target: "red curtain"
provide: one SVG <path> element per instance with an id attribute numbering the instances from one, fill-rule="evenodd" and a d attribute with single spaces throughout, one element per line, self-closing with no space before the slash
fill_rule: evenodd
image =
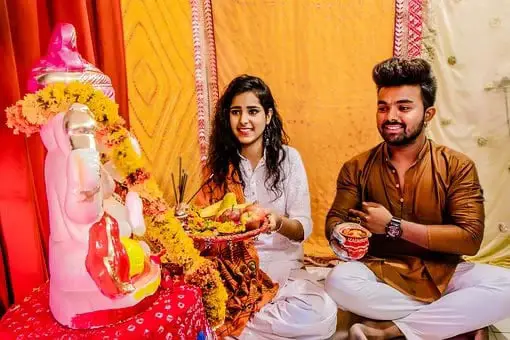
<path id="1" fill-rule="evenodd" d="M 121 114 L 128 121 L 127 89 L 120 0 L 0 0 L 0 194 L 0 316 L 10 304 L 21 301 L 32 289 L 46 280 L 48 275 L 47 270 L 49 223 L 43 173 L 45 152 L 38 134 L 28 138 L 13 135 L 11 130 L 6 127 L 5 108 L 13 104 L 25 94 L 27 78 L 33 65 L 46 51 L 51 32 L 56 23 L 65 22 L 73 24 L 77 31 L 78 48 L 83 57 L 98 67 L 112 79 Z"/>

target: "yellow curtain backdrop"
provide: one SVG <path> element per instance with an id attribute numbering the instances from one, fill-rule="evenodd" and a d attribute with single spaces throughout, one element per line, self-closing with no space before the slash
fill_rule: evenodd
<path id="1" fill-rule="evenodd" d="M 281 1 L 267 0 L 250 1 L 232 0 L 214 0 L 213 11 L 220 92 L 233 77 L 243 73 L 247 73 L 259 76 L 269 84 L 277 101 L 293 146 L 301 153 L 307 172 L 311 191 L 314 231 L 304 250 L 310 256 L 328 256 L 332 254 L 323 235 L 325 216 L 334 197 L 337 176 L 343 162 L 378 143 L 379 137 L 375 124 L 376 96 L 375 88 L 371 80 L 371 70 L 374 64 L 392 55 L 394 15 L 394 0 L 355 1 L 321 0 L 310 1 L 296 0 Z"/>
<path id="2" fill-rule="evenodd" d="M 190 176 L 188 191 L 189 196 L 199 185 L 201 180 L 196 97 L 194 73 L 194 59 L 190 0 L 159 1 L 155 0 L 121 0 L 126 54 L 126 61 L 131 131 L 135 134 L 140 143 L 144 153 L 159 184 L 169 202 L 173 202 L 173 192 L 170 172 L 178 173 L 178 157 L 182 156 L 183 164 Z"/>

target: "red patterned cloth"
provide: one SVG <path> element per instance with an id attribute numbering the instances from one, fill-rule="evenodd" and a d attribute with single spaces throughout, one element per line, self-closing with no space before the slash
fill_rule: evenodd
<path id="1" fill-rule="evenodd" d="M 154 303 L 143 312 L 121 322 L 106 327 L 84 330 L 78 330 L 70 329 L 59 324 L 53 317 L 49 309 L 49 286 L 47 282 L 34 290 L 31 295 L 27 296 L 22 304 L 11 306 L 0 322 L 0 339 L 4 340 L 9 339 L 120 339 L 181 339 L 185 340 L 204 339 L 212 333 L 207 323 L 200 290 L 196 287 L 184 284 L 180 281 L 174 283 L 173 289 L 159 289 L 156 295 Z"/>

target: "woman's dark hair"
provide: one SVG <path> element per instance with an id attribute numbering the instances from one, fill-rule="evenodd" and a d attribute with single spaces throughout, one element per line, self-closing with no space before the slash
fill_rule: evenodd
<path id="1" fill-rule="evenodd" d="M 237 95 L 248 92 L 254 93 L 263 108 L 267 116 L 272 109 L 272 116 L 263 133 L 263 146 L 265 150 L 265 164 L 267 171 L 265 182 L 266 188 L 274 192 L 278 198 L 283 194 L 281 182 L 284 178 L 282 164 L 286 157 L 286 153 L 282 146 L 288 143 L 288 137 L 283 128 L 282 120 L 277 110 L 274 99 L 268 86 L 258 77 L 247 75 L 241 75 L 232 80 L 218 102 L 213 122 L 208 153 L 207 166 L 213 174 L 212 180 L 218 185 L 226 186 L 227 175 L 234 180 L 238 179 L 244 188 L 245 184 L 240 171 L 240 160 L 241 144 L 232 132 L 230 121 L 230 108 L 233 100 Z M 229 174 L 229 165 L 233 165 L 233 172 Z"/>
<path id="2" fill-rule="evenodd" d="M 372 75 L 373 80 L 379 90 L 383 87 L 390 87 L 406 85 L 419 85 L 421 89 L 421 93 L 424 109 L 425 110 L 434 105 L 436 97 L 437 86 L 435 77 L 433 75 L 430 64 L 426 60 L 419 58 L 410 59 L 390 58 L 376 65 L 373 70 Z"/>

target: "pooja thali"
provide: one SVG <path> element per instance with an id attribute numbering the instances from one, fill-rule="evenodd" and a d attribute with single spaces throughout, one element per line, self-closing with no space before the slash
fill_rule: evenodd
<path id="1" fill-rule="evenodd" d="M 268 212 L 257 204 L 251 203 L 237 204 L 234 193 L 227 193 L 222 200 L 206 207 L 201 208 L 191 205 L 184 211 L 176 213 L 176 217 L 181 221 L 185 230 L 194 241 L 210 244 L 226 242 L 236 242 L 246 240 L 255 237 L 261 233 L 268 231 Z"/>

